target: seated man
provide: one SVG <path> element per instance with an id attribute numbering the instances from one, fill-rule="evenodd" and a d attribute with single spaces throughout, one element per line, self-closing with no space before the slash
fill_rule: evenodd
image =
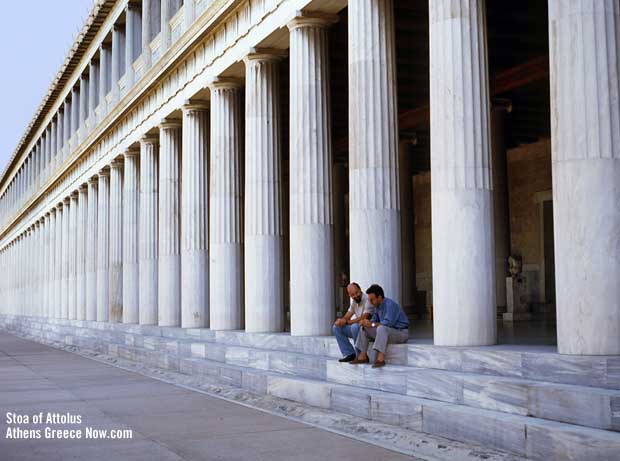
<path id="1" fill-rule="evenodd" d="M 353 364 L 368 363 L 369 359 L 366 353 L 369 345 L 369 338 L 375 338 L 373 349 L 377 350 L 377 356 L 372 368 L 378 368 L 385 365 L 385 355 L 388 343 L 406 343 L 408 340 L 408 332 L 409 322 L 407 316 L 399 304 L 389 298 L 385 298 L 383 289 L 379 285 L 373 284 L 366 291 L 369 300 L 376 309 L 370 321 L 366 319 L 359 322 L 361 327 L 355 346 L 360 352 L 357 358 L 349 363 Z"/>
<path id="2" fill-rule="evenodd" d="M 360 328 L 359 323 L 362 320 L 368 320 L 376 310 L 369 301 L 367 294 L 363 292 L 357 283 L 353 282 L 347 286 L 347 293 L 351 299 L 349 308 L 344 317 L 337 319 L 333 326 L 333 333 L 336 338 L 343 357 L 339 362 L 350 362 L 356 358 L 356 353 L 348 338 L 352 338 L 355 344 Z"/>

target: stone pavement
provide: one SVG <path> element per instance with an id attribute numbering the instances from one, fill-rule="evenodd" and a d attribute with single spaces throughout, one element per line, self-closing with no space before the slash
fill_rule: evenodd
<path id="1" fill-rule="evenodd" d="M 0 332 L 0 457 L 3 461 L 87 459 L 91 461 L 102 459 L 159 460 L 321 460 L 325 459 L 354 460 L 404 460 L 410 457 L 284 418 L 232 403 L 82 357 Z M 20 424 L 7 421 L 7 411 L 19 415 L 52 414 L 82 416 L 79 424 Z M 86 427 L 109 431 L 131 429 L 132 439 L 85 439 Z M 45 439 L 45 427 L 52 429 L 82 429 L 82 439 Z M 41 439 L 7 439 L 7 427 L 40 430 Z"/>

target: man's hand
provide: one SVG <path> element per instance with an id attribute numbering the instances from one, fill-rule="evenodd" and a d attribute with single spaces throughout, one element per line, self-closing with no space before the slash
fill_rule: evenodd
<path id="1" fill-rule="evenodd" d="M 336 318 L 335 325 L 338 327 L 342 327 L 346 325 L 346 320 L 343 318 L 338 318 L 337 320 Z"/>
<path id="2" fill-rule="evenodd" d="M 359 321 L 360 326 L 364 327 L 369 328 L 371 327 L 371 323 L 370 320 L 366 319 L 364 319 Z"/>

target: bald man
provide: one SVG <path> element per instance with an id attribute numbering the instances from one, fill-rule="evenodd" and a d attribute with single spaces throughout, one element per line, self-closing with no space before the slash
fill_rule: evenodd
<path id="1" fill-rule="evenodd" d="M 348 339 L 351 338 L 355 344 L 360 329 L 360 321 L 370 319 L 375 312 L 375 308 L 370 302 L 367 294 L 363 292 L 359 284 L 352 282 L 347 287 L 347 293 L 350 298 L 350 306 L 344 317 L 336 319 L 332 329 L 337 341 L 343 357 L 339 362 L 350 362 L 356 359 L 357 355 L 356 351 Z"/>

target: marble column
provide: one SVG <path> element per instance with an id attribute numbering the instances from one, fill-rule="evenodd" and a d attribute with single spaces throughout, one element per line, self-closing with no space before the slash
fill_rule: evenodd
<path id="1" fill-rule="evenodd" d="M 288 25 L 290 32 L 290 243 L 290 292 L 295 297 L 291 301 L 291 335 L 330 335 L 335 312 L 334 299 L 334 270 L 332 158 L 332 148 L 329 79 L 328 30 L 331 21 L 313 17 L 294 18 Z"/>
<path id="2" fill-rule="evenodd" d="M 50 140 L 50 159 L 49 176 L 52 176 L 56 168 L 59 163 L 57 144 L 57 131 L 58 115 L 51 121 Z"/>
<path id="3" fill-rule="evenodd" d="M 510 242 L 508 196 L 507 159 L 507 153 L 505 139 L 505 127 L 506 107 L 498 106 L 491 109 L 490 125 L 491 133 L 492 176 L 493 190 L 493 218 L 495 242 L 494 254 L 495 258 L 496 296 L 497 306 L 505 308 L 507 304 L 506 293 L 506 278 L 508 274 L 508 258 L 510 254 Z"/>
<path id="4" fill-rule="evenodd" d="M 54 223 L 52 219 L 53 210 L 45 213 L 45 222 L 44 226 L 45 230 L 45 241 L 44 254 L 42 255 L 44 262 L 43 266 L 44 286 L 43 295 L 44 317 L 51 317 L 53 306 L 51 301 L 53 296 L 52 287 L 53 272 L 52 263 L 53 235 L 53 231 Z"/>
<path id="5" fill-rule="evenodd" d="M 142 57 L 144 70 L 144 74 L 151 66 L 152 55 L 150 45 L 152 38 L 152 23 L 153 9 L 152 0 L 142 0 Z"/>
<path id="6" fill-rule="evenodd" d="M 242 196 L 242 176 L 243 128 L 242 87 L 240 83 L 232 81 L 220 81 L 211 84 L 211 112 L 209 222 L 210 327 L 214 330 L 233 330 L 243 328 L 243 273 Z"/>
<path id="7" fill-rule="evenodd" d="M 135 1 L 129 0 L 125 8 L 126 18 L 125 41 L 125 72 L 126 88 L 132 88 L 134 81 L 134 71 L 133 64 L 140 53 L 139 49 L 141 45 L 140 41 L 141 37 L 139 12 L 140 4 Z"/>
<path id="8" fill-rule="evenodd" d="M 122 63 L 124 60 L 124 32 L 122 26 L 116 23 L 113 27 L 112 37 L 111 58 L 111 84 L 112 100 L 115 104 L 119 99 L 120 94 L 119 81 L 122 74 Z"/>
<path id="9" fill-rule="evenodd" d="M 97 105 L 97 101 L 99 93 L 99 62 L 91 59 L 89 66 L 89 79 L 88 102 L 88 109 L 89 127 L 91 130 L 95 127 L 97 122 L 95 112 Z"/>
<path id="10" fill-rule="evenodd" d="M 85 249 L 86 257 L 86 320 L 93 321 L 97 320 L 97 289 L 98 267 L 97 260 L 98 238 L 98 176 L 93 176 L 88 181 L 87 227 Z"/>
<path id="11" fill-rule="evenodd" d="M 79 186 L 79 195 L 77 203 L 76 234 L 77 247 L 76 250 L 76 299 L 77 309 L 76 316 L 77 320 L 86 320 L 86 243 L 88 227 L 87 226 L 87 202 L 88 198 L 87 193 L 87 184 L 83 184 Z"/>
<path id="12" fill-rule="evenodd" d="M 170 31 L 169 22 L 172 16 L 172 9 L 171 0 L 161 0 L 161 13 L 160 18 L 161 22 L 160 33 L 160 56 L 163 55 L 170 45 Z"/>
<path id="13" fill-rule="evenodd" d="M 70 195 L 69 222 L 68 261 L 68 318 L 75 320 L 77 317 L 77 289 L 76 278 L 77 274 L 76 270 L 77 262 L 77 217 L 78 195 L 78 191 L 73 191 Z"/>
<path id="14" fill-rule="evenodd" d="M 108 44 L 101 44 L 99 48 L 100 57 L 99 62 L 99 103 L 100 117 L 98 122 L 104 118 L 107 110 L 106 103 L 106 96 L 110 87 L 110 82 L 108 76 L 108 67 L 110 64 L 110 57 L 111 51 Z"/>
<path id="15" fill-rule="evenodd" d="M 61 272 L 62 276 L 61 281 L 61 295 L 62 299 L 61 310 L 61 318 L 68 320 L 69 316 L 71 297 L 70 288 L 69 271 L 71 247 L 70 242 L 70 229 L 71 207 L 71 201 L 70 197 L 66 197 L 63 201 L 62 226 L 61 241 L 62 239 L 62 253 L 61 257 L 62 263 Z"/>
<path id="16" fill-rule="evenodd" d="M 124 155 L 123 202 L 123 284 L 123 297 L 122 301 L 123 307 L 123 323 L 139 323 L 139 251 L 138 247 L 139 231 L 139 155 L 139 149 L 129 149 Z"/>
<path id="17" fill-rule="evenodd" d="M 63 158 L 67 158 L 71 151 L 71 149 L 68 142 L 71 137 L 72 127 L 71 123 L 72 113 L 72 103 L 68 100 L 64 100 L 63 125 L 63 144 L 64 148 L 63 153 Z"/>
<path id="18" fill-rule="evenodd" d="M 109 169 L 104 169 L 99 172 L 98 181 L 97 208 L 98 207 L 97 220 L 97 301 L 96 305 L 97 309 L 96 316 L 96 321 L 108 321 L 109 317 L 109 245 L 110 241 L 109 228 L 109 211 L 110 198 L 109 193 L 110 173 Z"/>
<path id="19" fill-rule="evenodd" d="M 158 195 L 159 172 L 158 165 L 158 136 L 145 136 L 140 141 L 140 172 L 139 223 L 140 227 L 139 248 L 139 323 L 145 325 L 153 325 L 158 323 L 158 208 L 159 204 Z"/>
<path id="20" fill-rule="evenodd" d="M 349 86 L 349 175 L 350 195 L 349 200 L 350 228 L 350 280 L 359 283 L 365 290 L 371 283 L 377 283 L 383 287 L 386 296 L 400 302 L 401 298 L 401 252 L 398 153 L 398 132 L 393 4 L 393 0 L 359 0 L 349 4 L 348 28 Z"/>
<path id="21" fill-rule="evenodd" d="M 56 131 L 56 159 L 55 168 L 57 169 L 63 162 L 64 158 L 62 149 L 64 145 L 63 138 L 64 129 L 63 125 L 64 125 L 64 113 L 59 111 L 57 116 Z"/>
<path id="22" fill-rule="evenodd" d="M 54 264 L 54 318 L 61 318 L 62 314 L 62 289 L 63 291 L 62 282 L 62 257 L 63 243 L 62 245 L 63 237 L 62 223 L 63 211 L 63 203 L 59 202 L 56 207 L 55 243 L 54 256 L 53 260 Z"/>
<path id="23" fill-rule="evenodd" d="M 184 18 L 185 30 L 189 29 L 195 20 L 196 16 L 196 0 L 184 0 L 183 4 L 184 12 Z"/>
<path id="24" fill-rule="evenodd" d="M 79 106 L 79 114 L 78 131 L 80 140 L 84 139 L 86 134 L 86 125 L 85 123 L 87 118 L 88 106 L 89 101 L 88 100 L 89 78 L 84 73 L 80 77 L 80 83 Z"/>
<path id="25" fill-rule="evenodd" d="M 121 322 L 123 318 L 123 210 L 123 159 L 116 159 L 112 161 L 110 170 L 109 213 L 109 266 L 110 270 L 109 289 L 109 322 Z"/>
<path id="26" fill-rule="evenodd" d="M 431 188 L 434 324 L 434 341 L 437 346 L 476 346 L 494 344 L 496 340 L 496 314 L 495 273 L 490 147 L 489 130 L 489 100 L 484 0 L 437 0 L 430 3 L 430 95 L 431 117 Z M 458 262 L 467 261 L 466 268 Z"/>
<path id="27" fill-rule="evenodd" d="M 186 328 L 209 327 L 209 264 L 208 241 L 208 224 L 209 208 L 207 190 L 209 153 L 208 149 L 209 119 L 208 106 L 203 102 L 188 102 L 183 108 L 182 144 L 181 203 L 181 327 Z"/>
<path id="28" fill-rule="evenodd" d="M 181 121 L 168 120 L 160 124 L 159 183 L 159 208 L 158 215 L 159 219 L 158 284 L 158 325 L 163 326 L 181 326 L 181 269 L 180 246 L 180 187 L 179 180 L 181 153 Z"/>
<path id="29" fill-rule="evenodd" d="M 73 147 L 77 146 L 76 138 L 75 135 L 78 131 L 79 127 L 79 109 L 80 105 L 79 96 L 79 86 L 74 86 L 71 92 L 72 96 L 71 101 L 71 126 L 70 137 L 74 138 Z"/>
<path id="30" fill-rule="evenodd" d="M 620 355 L 620 220 L 620 8 L 616 0 L 587 1 L 583 0 L 564 1 L 549 0 L 549 13 L 552 162 L 558 349 L 561 354 L 594 355 Z"/>
<path id="31" fill-rule="evenodd" d="M 245 171 L 244 253 L 245 275 L 245 320 L 246 332 L 272 332 L 281 331 L 284 325 L 283 272 L 283 247 L 281 158 L 279 81 L 278 74 L 280 56 L 256 53 L 244 58 L 246 69 Z"/>

